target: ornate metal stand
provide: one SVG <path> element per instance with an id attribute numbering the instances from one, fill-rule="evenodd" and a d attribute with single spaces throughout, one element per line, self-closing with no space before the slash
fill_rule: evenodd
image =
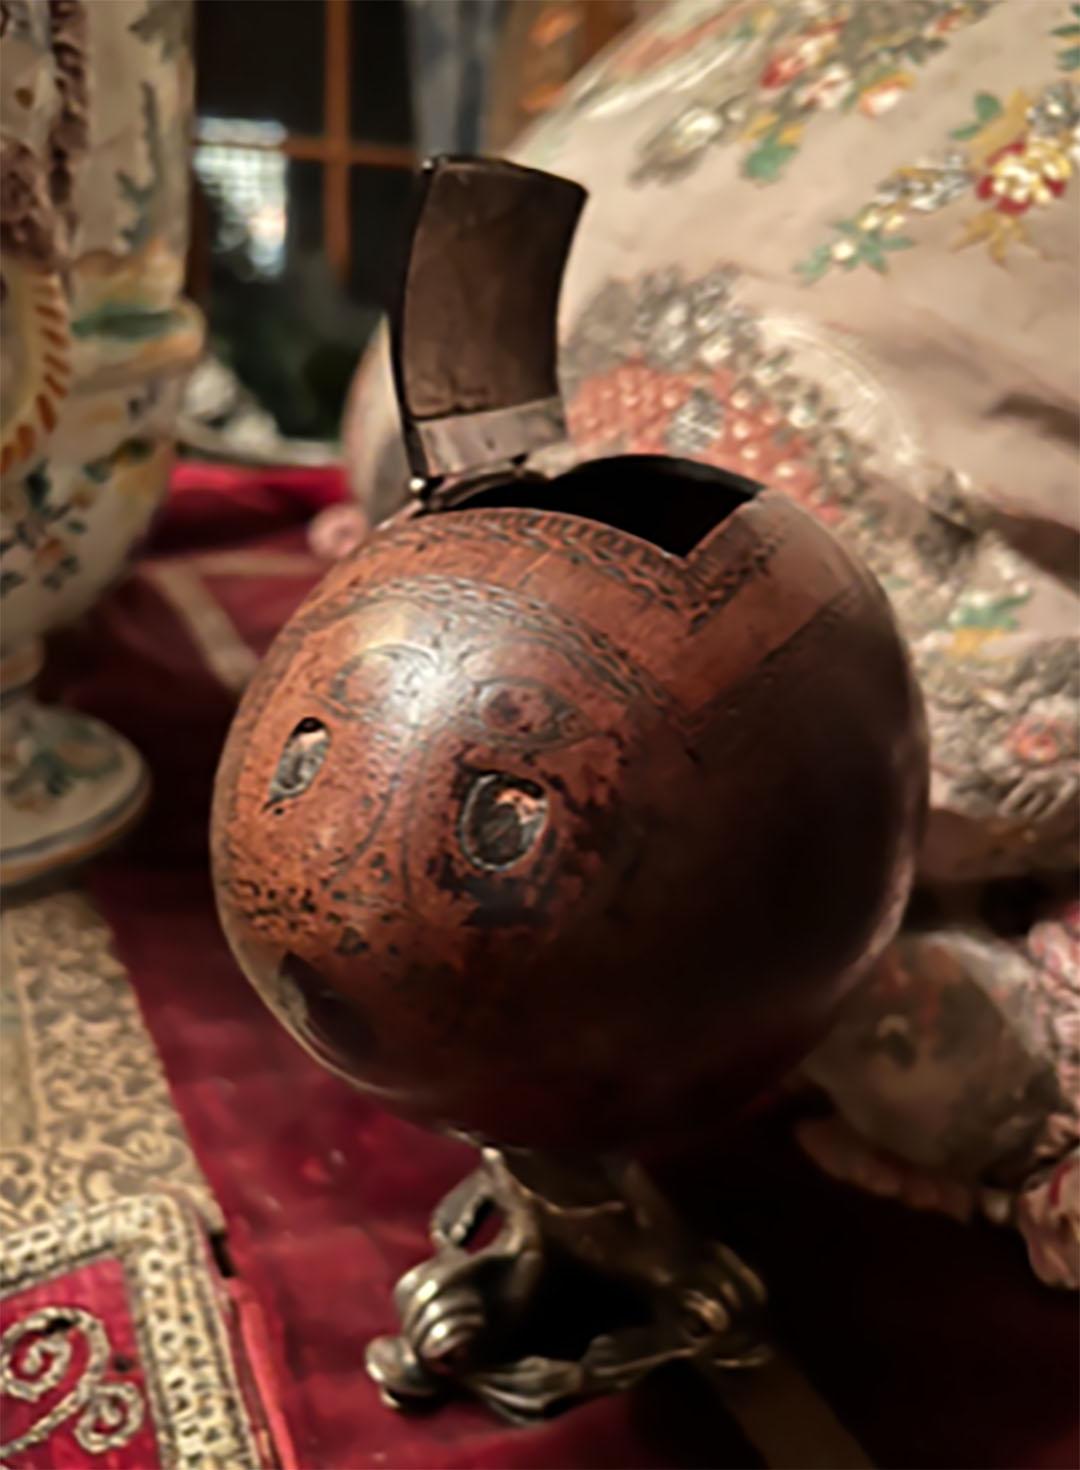
<path id="1" fill-rule="evenodd" d="M 708 1369 L 753 1367 L 771 1356 L 760 1329 L 765 1293 L 759 1279 L 726 1247 L 698 1239 L 683 1224 L 636 1163 L 573 1165 L 538 1154 L 487 1149 L 481 1166 L 440 1202 L 430 1225 L 436 1255 L 403 1275 L 394 1292 L 402 1333 L 371 1342 L 366 1367 L 387 1404 L 398 1409 L 430 1403 L 458 1390 L 472 1393 L 511 1421 L 527 1422 L 550 1416 L 575 1403 L 627 1388 L 664 1363 L 687 1360 Z M 578 1345 L 546 1354 L 527 1350 L 542 1344 L 546 1332 L 550 1342 Z M 477 1240 L 493 1215 L 501 1222 L 489 1244 Z"/>

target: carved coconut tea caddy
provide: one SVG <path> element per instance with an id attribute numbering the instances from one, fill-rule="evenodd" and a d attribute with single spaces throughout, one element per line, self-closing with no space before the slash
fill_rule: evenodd
<path id="1" fill-rule="evenodd" d="M 883 592 L 826 530 L 781 495 L 715 469 L 664 457 L 610 457 L 544 479 L 526 461 L 565 436 L 555 372 L 555 320 L 561 274 L 585 195 L 573 183 L 499 162 L 440 160 L 424 169 L 393 342 L 397 386 L 415 491 L 412 507 L 331 572 L 281 634 L 246 694 L 223 756 L 215 796 L 213 857 L 221 920 L 238 961 L 272 1010 L 316 1058 L 394 1112 L 479 1144 L 481 1165 L 434 1213 L 434 1255 L 397 1285 L 401 1334 L 371 1343 L 367 1367 L 391 1404 L 418 1403 L 463 1386 L 511 1418 L 528 1419 L 630 1384 L 661 1363 L 686 1359 L 708 1370 L 758 1363 L 766 1353 L 760 1282 L 732 1253 L 693 1234 L 637 1161 L 742 1108 L 801 1059 L 895 932 L 910 883 L 928 776 L 921 703 Z M 572 1347 L 544 1336 L 536 1311 L 552 1280 L 567 1273 L 603 1286 Z"/>

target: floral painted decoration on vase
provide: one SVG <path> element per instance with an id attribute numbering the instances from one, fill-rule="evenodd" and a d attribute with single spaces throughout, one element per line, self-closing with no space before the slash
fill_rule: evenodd
<path id="1" fill-rule="evenodd" d="M 129 827 L 147 800 L 148 776 L 132 746 L 97 721 L 36 703 L 30 687 L 44 635 L 82 615 L 121 572 L 165 491 L 173 453 L 173 429 L 184 378 L 202 346 L 202 318 L 182 297 L 187 237 L 188 127 L 192 97 L 189 0 L 2 0 L 0 7 L 0 234 L 2 241 L 3 402 L 0 417 L 0 746 L 0 884 L 20 883 L 92 854 Z"/>

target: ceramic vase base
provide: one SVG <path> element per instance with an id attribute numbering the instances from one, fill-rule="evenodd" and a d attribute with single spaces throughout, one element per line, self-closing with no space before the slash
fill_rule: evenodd
<path id="1" fill-rule="evenodd" d="M 0 885 L 6 890 L 37 881 L 83 863 L 123 837 L 142 815 L 149 797 L 150 783 L 146 767 L 133 745 L 102 722 L 60 706 L 41 706 L 25 690 L 10 696 L 6 691 L 0 721 Z"/>
<path id="2" fill-rule="evenodd" d="M 756 1275 L 730 1251 L 690 1230 L 636 1163 L 567 1162 L 542 1155 L 486 1149 L 481 1167 L 440 1202 L 430 1225 L 435 1255 L 401 1277 L 394 1294 L 401 1335 L 376 1339 L 367 1351 L 367 1370 L 388 1406 L 400 1409 L 429 1406 L 455 1393 L 471 1394 L 511 1422 L 534 1423 L 591 1398 L 625 1390 L 659 1367 L 684 1361 L 710 1374 L 757 1367 L 773 1358 L 763 1332 L 765 1292 Z M 495 1219 L 498 1229 L 485 1245 L 481 1231 Z"/>

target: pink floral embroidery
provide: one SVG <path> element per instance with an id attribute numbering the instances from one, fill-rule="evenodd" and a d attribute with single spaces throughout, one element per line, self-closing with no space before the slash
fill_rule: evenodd
<path id="1" fill-rule="evenodd" d="M 845 24 L 842 20 L 813 24 L 787 45 L 780 47 L 769 59 L 761 74 L 760 85 L 764 90 L 773 90 L 785 87 L 809 70 L 819 66 L 834 51 Z"/>
<path id="2" fill-rule="evenodd" d="M 863 114 L 872 118 L 877 118 L 896 105 L 906 91 L 912 87 L 914 79 L 909 73 L 897 71 L 887 75 L 865 89 L 860 96 L 858 106 Z"/>
<path id="3" fill-rule="evenodd" d="M 1011 732 L 1008 743 L 1010 750 L 1027 764 L 1036 765 L 1052 764 L 1061 759 L 1069 744 L 1068 734 L 1060 722 L 1043 717 L 1034 716 L 1025 719 Z"/>
<path id="4" fill-rule="evenodd" d="M 991 201 L 997 210 L 1016 216 L 1025 213 L 1035 205 L 1047 204 L 1064 193 L 1072 169 L 1067 152 L 1057 140 L 1029 136 L 1000 148 L 987 160 L 987 171 L 979 180 L 975 191 L 979 198 Z"/>
<path id="5" fill-rule="evenodd" d="M 985 207 L 968 216 L 955 243 L 958 248 L 985 242 L 992 260 L 1001 264 L 1013 243 L 1029 243 L 1025 218 L 1031 211 L 1054 205 L 1067 192 L 1080 152 L 1080 100 L 1072 83 L 1063 79 L 1046 88 L 1036 99 L 1019 90 L 1006 101 L 986 91 L 975 95 L 973 120 L 952 132 L 953 146 L 937 157 L 897 169 L 880 183 L 869 203 L 848 218 L 834 222 L 833 238 L 818 245 L 795 268 L 810 285 L 835 269 L 850 271 L 863 264 L 885 275 L 890 254 L 916 246 L 916 239 L 903 232 L 916 221 L 966 199 L 980 201 Z M 875 114 L 893 104 L 910 79 L 898 72 L 863 90 L 858 104 Z M 1080 46 L 1059 55 L 1062 71 L 1080 67 Z M 1079 22 L 1056 32 L 1068 38 L 1080 33 Z"/>
<path id="6" fill-rule="evenodd" d="M 645 142 L 635 178 L 674 178 L 694 166 L 711 146 L 737 140 L 748 146 L 741 167 L 745 176 L 763 184 L 775 183 L 799 152 L 806 126 L 815 111 L 856 108 L 864 117 L 876 119 L 895 106 L 915 83 L 920 69 L 943 50 L 951 33 L 984 17 L 997 0 L 869 0 L 822 0 L 816 18 L 808 18 L 799 6 L 760 0 L 753 5 L 722 11 L 732 23 L 723 36 L 733 85 L 720 89 L 719 101 L 708 90 L 693 98 Z"/>
<path id="7" fill-rule="evenodd" d="M 724 469 L 778 486 L 830 525 L 841 519 L 841 509 L 820 496 L 821 481 L 813 462 L 810 442 L 805 436 L 792 433 L 784 415 L 774 404 L 748 399 L 731 369 L 719 368 L 710 373 L 670 373 L 657 370 L 637 359 L 602 375 L 586 379 L 568 404 L 570 430 L 576 441 L 591 444 L 619 442 L 624 452 L 638 454 L 671 454 L 673 425 L 696 391 L 705 393 L 711 402 L 730 405 L 708 442 L 703 444 L 694 457 Z"/>

